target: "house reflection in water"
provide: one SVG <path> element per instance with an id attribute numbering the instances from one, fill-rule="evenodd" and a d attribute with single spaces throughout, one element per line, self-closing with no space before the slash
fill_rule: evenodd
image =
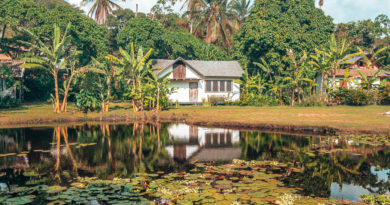
<path id="1" fill-rule="evenodd" d="M 242 157 L 241 156 L 241 146 L 234 146 L 234 144 L 238 144 L 240 139 L 240 132 L 236 130 L 213 128 L 207 128 L 185 125 L 187 124 L 174 124 L 167 128 L 171 142 L 171 144 L 165 147 L 170 156 L 176 161 L 180 163 L 183 163 L 187 161 L 228 161 Z"/>

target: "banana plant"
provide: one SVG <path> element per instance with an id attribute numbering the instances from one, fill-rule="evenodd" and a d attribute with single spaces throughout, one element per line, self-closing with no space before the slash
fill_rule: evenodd
<path id="1" fill-rule="evenodd" d="M 120 47 L 119 52 L 120 50 L 120 57 L 116 57 L 112 55 L 105 56 L 107 60 L 117 66 L 117 72 L 118 76 L 123 76 L 127 84 L 131 86 L 129 88 L 130 92 L 125 95 L 132 99 L 133 108 L 134 112 L 138 112 L 143 110 L 144 106 L 143 104 L 142 83 L 145 79 L 151 69 L 152 61 L 148 60 L 152 52 L 152 48 L 144 55 L 143 49 L 141 46 L 136 54 L 133 43 L 131 43 L 130 52 L 127 51 Z"/>
<path id="2" fill-rule="evenodd" d="M 379 55 L 386 51 L 390 48 L 389 46 L 388 46 L 381 48 L 374 52 L 375 49 L 372 49 L 372 51 L 368 53 L 372 54 L 370 55 L 366 54 L 359 46 L 358 49 L 359 50 L 364 61 L 367 65 L 367 68 L 370 69 L 378 69 L 377 65 L 381 63 L 386 57 L 387 56 L 381 56 Z"/>
<path id="3" fill-rule="evenodd" d="M 54 80 L 55 99 L 54 104 L 55 106 L 54 111 L 57 113 L 64 112 L 66 108 L 65 104 L 61 107 L 60 102 L 58 82 L 58 74 L 61 69 L 70 69 L 67 67 L 65 67 L 70 65 L 72 71 L 76 68 L 74 63 L 70 63 L 69 59 L 70 60 L 75 58 L 75 56 L 79 52 L 71 52 L 75 54 L 69 55 L 69 51 L 71 47 L 71 36 L 67 34 L 71 26 L 70 22 L 66 28 L 62 36 L 61 32 L 60 27 L 55 24 L 53 25 L 54 31 L 51 41 L 52 41 L 52 46 L 48 43 L 44 43 L 39 37 L 27 29 L 21 28 L 27 35 L 31 37 L 36 44 L 24 41 L 20 42 L 31 48 L 37 50 L 40 55 L 26 57 L 22 59 L 26 64 L 21 65 L 22 68 L 31 69 L 44 69 L 48 71 L 53 76 Z M 65 98 L 63 102 L 67 102 Z"/>

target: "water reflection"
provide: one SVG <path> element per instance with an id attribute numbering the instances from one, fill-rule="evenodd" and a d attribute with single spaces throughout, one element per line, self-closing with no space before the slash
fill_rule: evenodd
<path id="1" fill-rule="evenodd" d="M 185 163 L 189 161 L 230 161 L 234 159 L 239 159 L 241 156 L 241 147 L 237 146 L 233 146 L 234 144 L 239 145 L 239 136 L 240 134 L 238 130 L 207 128 L 185 125 L 187 124 L 173 124 L 168 127 L 168 131 L 170 142 L 164 149 L 169 153 L 169 156 L 179 163 Z"/>
<path id="2" fill-rule="evenodd" d="M 324 197 L 334 197 L 358 200 L 360 194 L 371 193 L 388 193 L 390 188 L 389 175 L 389 147 L 383 146 L 375 147 L 358 143 L 341 138 L 313 136 L 296 136 L 292 135 L 200 127 L 183 124 L 156 123 L 151 124 L 141 122 L 124 125 L 115 125 L 109 124 L 43 128 L 6 129 L 0 131 L 0 189 L 6 189 L 11 184 L 25 185 L 48 184 L 68 184 L 77 176 L 95 176 L 101 178 L 130 177 L 139 172 L 146 172 L 153 173 L 159 171 L 169 172 L 176 171 L 185 171 L 192 168 L 190 161 L 213 161 L 221 163 L 230 161 L 236 158 L 247 160 L 260 160 L 277 161 L 285 163 L 286 167 L 280 170 L 272 170 L 280 175 L 286 186 L 302 188 L 303 194 Z"/>

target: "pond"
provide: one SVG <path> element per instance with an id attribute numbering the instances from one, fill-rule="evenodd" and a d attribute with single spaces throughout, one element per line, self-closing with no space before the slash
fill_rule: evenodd
<path id="1" fill-rule="evenodd" d="M 226 196 L 227 190 L 234 194 L 250 195 L 247 202 L 256 203 L 252 199 L 261 200 L 266 198 L 268 192 L 264 193 L 245 191 L 236 188 L 241 184 L 245 184 L 245 178 L 258 179 L 262 183 L 263 189 L 268 186 L 283 187 L 284 193 L 291 193 L 318 199 L 346 199 L 352 201 L 359 201 L 361 194 L 389 194 L 390 188 L 389 174 L 390 170 L 390 147 L 368 145 L 339 137 L 321 136 L 308 136 L 228 129 L 199 127 L 178 123 L 141 123 L 112 124 L 48 127 L 5 129 L 0 130 L 0 200 L 19 200 L 20 204 L 40 201 L 37 189 L 44 189 L 48 192 L 60 192 L 71 186 L 83 186 L 94 180 L 112 180 L 133 179 L 140 184 L 139 178 L 144 176 L 141 186 L 146 186 L 143 191 L 148 190 L 154 185 L 154 192 L 140 194 L 147 200 L 173 200 L 167 196 L 168 188 L 160 188 L 168 183 L 162 179 L 170 179 L 171 189 L 183 189 L 180 184 L 172 185 L 178 182 L 178 178 L 170 178 L 183 175 L 186 180 L 191 179 L 193 183 L 203 182 L 222 192 L 225 196 L 224 200 L 230 200 Z M 205 192 L 198 183 L 196 201 L 203 197 Z M 207 178 L 206 171 L 209 175 L 218 173 L 213 182 Z M 98 204 L 107 204 L 110 198 L 94 201 Z M 58 197 L 53 197 L 54 202 L 69 202 L 65 200 L 60 201 Z M 122 196 L 115 200 L 121 201 L 127 197 Z M 150 181 L 143 181 L 147 175 Z M 25 192 L 26 197 L 18 192 Z M 138 189 L 136 193 L 143 193 Z M 264 175 L 257 176 L 258 172 Z"/>

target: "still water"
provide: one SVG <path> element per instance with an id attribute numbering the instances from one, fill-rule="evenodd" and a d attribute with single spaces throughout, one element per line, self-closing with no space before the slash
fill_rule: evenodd
<path id="1" fill-rule="evenodd" d="M 137 173 L 154 173 L 159 171 L 170 172 L 176 172 L 187 171 L 193 168 L 192 162 L 215 162 L 219 164 L 229 163 L 234 159 L 268 161 L 276 161 L 290 164 L 286 168 L 279 170 L 280 179 L 288 187 L 300 188 L 302 195 L 329 198 L 348 199 L 354 201 L 359 200 L 361 194 L 380 193 L 389 193 L 390 185 L 389 177 L 390 169 L 390 147 L 365 145 L 335 137 L 323 136 L 307 136 L 226 129 L 190 126 L 185 124 L 159 123 L 155 124 L 139 123 L 117 125 L 108 124 L 96 125 L 54 127 L 6 129 L 0 130 L 0 191 L 12 185 L 31 186 L 39 184 L 54 185 L 65 185 L 72 179 L 76 177 L 97 177 L 101 179 L 125 178 L 132 177 Z M 291 171 L 298 168 L 299 171 Z"/>

